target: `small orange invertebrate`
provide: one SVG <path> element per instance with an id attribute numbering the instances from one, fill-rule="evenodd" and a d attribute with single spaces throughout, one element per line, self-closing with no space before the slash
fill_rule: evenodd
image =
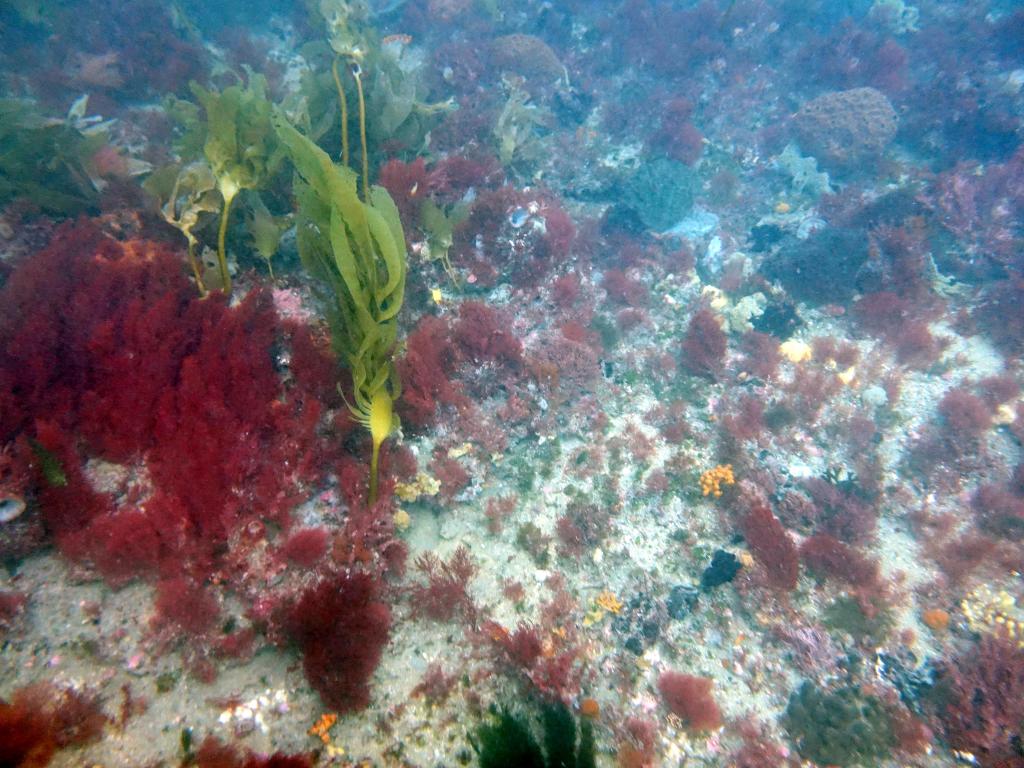
<path id="1" fill-rule="evenodd" d="M 600 705 L 594 698 L 584 698 L 580 703 L 580 714 L 585 717 L 593 719 L 599 716 L 600 712 Z"/>
<path id="2" fill-rule="evenodd" d="M 937 632 L 946 630 L 949 626 L 950 618 L 949 613 L 945 610 L 938 608 L 925 610 L 922 614 L 922 622 L 933 631 Z"/>
<path id="3" fill-rule="evenodd" d="M 337 721 L 338 716 L 334 713 L 323 713 L 314 725 L 307 731 L 308 735 L 318 737 L 325 744 L 329 744 L 330 740 L 329 731 L 334 726 Z"/>
<path id="4" fill-rule="evenodd" d="M 617 598 L 615 594 L 608 590 L 604 590 L 599 594 L 595 600 L 595 604 L 606 611 L 610 612 L 614 614 L 619 614 L 624 604 Z"/>
<path id="5" fill-rule="evenodd" d="M 733 485 L 735 481 L 733 470 L 731 465 L 719 465 L 702 473 L 700 480 L 700 484 L 703 496 L 713 495 L 716 498 L 722 497 L 722 485 Z"/>

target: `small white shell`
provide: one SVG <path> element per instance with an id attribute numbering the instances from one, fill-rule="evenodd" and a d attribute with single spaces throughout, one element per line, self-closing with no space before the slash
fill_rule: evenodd
<path id="1" fill-rule="evenodd" d="M 9 522 L 19 517 L 24 511 L 26 507 L 24 499 L 18 496 L 12 495 L 0 495 L 0 523 L 4 523 Z"/>

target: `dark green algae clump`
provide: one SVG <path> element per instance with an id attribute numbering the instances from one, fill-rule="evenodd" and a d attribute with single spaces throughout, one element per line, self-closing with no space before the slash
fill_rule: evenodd
<path id="1" fill-rule="evenodd" d="M 822 765 L 830 765 L 845 768 L 855 766 L 872 766 L 891 753 L 897 742 L 889 712 L 881 700 L 865 693 L 857 686 L 848 686 L 829 693 L 806 681 L 790 697 L 783 721 L 785 728 L 794 741 L 801 756 Z"/>
<path id="2" fill-rule="evenodd" d="M 560 703 L 546 703 L 541 708 L 539 721 L 543 745 L 535 737 L 530 718 L 524 714 L 504 709 L 492 713 L 493 717 L 479 726 L 471 742 L 477 755 L 480 768 L 595 768 L 593 725 L 587 718 L 580 718 L 577 737 L 577 722 L 567 707 Z"/>

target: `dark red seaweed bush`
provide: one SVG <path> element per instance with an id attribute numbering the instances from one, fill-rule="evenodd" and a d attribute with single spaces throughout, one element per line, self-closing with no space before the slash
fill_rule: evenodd
<path id="1" fill-rule="evenodd" d="M 42 682 L 16 690 L 9 703 L 0 699 L 0 765 L 24 768 L 41 768 L 47 765 L 57 749 L 89 742 L 100 736 L 107 721 L 98 697 L 89 691 Z"/>
<path id="2" fill-rule="evenodd" d="M 468 301 L 460 304 L 458 318 L 454 328 L 453 340 L 462 357 L 472 362 L 491 361 L 517 368 L 522 364 L 522 345 L 518 338 L 508 331 L 509 323 L 499 312 L 480 302 Z"/>
<path id="3" fill-rule="evenodd" d="M 457 364 L 457 352 L 452 343 L 450 326 L 443 319 L 426 314 L 406 338 L 405 353 L 396 363 L 401 378 L 403 390 L 398 406 L 402 421 L 418 428 L 424 428 L 435 423 L 438 407 L 444 405 L 463 407 L 469 403 L 454 378 Z"/>
<path id="4" fill-rule="evenodd" d="M 1008 640 L 987 637 L 946 665 L 944 675 L 948 688 L 948 697 L 939 714 L 951 748 L 973 754 L 983 768 L 995 768 L 1020 765 L 1019 741 L 1021 724 L 1024 720 L 1024 651 Z"/>
<path id="5" fill-rule="evenodd" d="M 709 678 L 703 678 L 672 671 L 661 673 L 658 680 L 658 689 L 663 701 L 668 709 L 682 720 L 687 728 L 692 731 L 705 731 L 717 729 L 723 724 L 720 710 L 711 693 L 713 681 Z"/>
<path id="6" fill-rule="evenodd" d="M 200 586 L 192 583 L 181 576 L 162 581 L 158 584 L 155 604 L 156 614 L 154 621 L 154 626 L 165 627 L 173 633 L 191 636 L 204 635 L 213 628 L 219 614 L 219 606 L 215 598 Z"/>
<path id="7" fill-rule="evenodd" d="M 5 442 L 20 434 L 36 442 L 40 512 L 64 555 L 91 564 L 115 586 L 166 567 L 172 576 L 195 566 L 203 579 L 231 534 L 243 520 L 284 515 L 295 500 L 298 482 L 320 471 L 310 464 L 321 409 L 314 382 L 304 374 L 285 394 L 273 355 L 283 336 L 269 293 L 255 289 L 234 308 L 219 294 L 200 300 L 184 275 L 182 257 L 163 245 L 139 241 L 118 242 L 88 221 L 59 227 L 48 246 L 22 262 L 0 291 L 0 436 Z M 121 463 L 145 461 L 153 487 L 149 499 L 115 511 L 111 499 L 92 490 L 81 469 L 84 461 L 93 456 Z"/>
<path id="8" fill-rule="evenodd" d="M 710 309 L 702 308 L 695 313 L 690 321 L 682 343 L 682 367 L 693 374 L 715 379 L 722 370 L 727 349 L 727 337 L 714 313 Z"/>
<path id="9" fill-rule="evenodd" d="M 954 389 L 947 392 L 940 401 L 938 411 L 953 439 L 957 441 L 969 441 L 979 438 L 991 425 L 992 421 L 990 412 L 983 399 L 961 389 Z"/>
<path id="10" fill-rule="evenodd" d="M 826 533 L 816 533 L 801 544 L 800 555 L 806 566 L 819 578 L 835 578 L 852 586 L 862 588 L 870 588 L 878 585 L 880 572 L 877 561 L 870 560 L 853 548 Z"/>
<path id="11" fill-rule="evenodd" d="M 741 528 L 753 556 L 765 569 L 769 586 L 781 590 L 791 590 L 796 587 L 799 573 L 799 560 L 796 547 L 780 521 L 776 518 L 769 507 L 763 504 L 755 504 L 741 521 Z"/>
<path id="12" fill-rule="evenodd" d="M 1012 487 L 993 484 L 979 486 L 971 500 L 971 505 L 981 527 L 987 531 L 1015 541 L 1024 536 L 1024 494 L 1013 491 Z"/>
<path id="13" fill-rule="evenodd" d="M 312 568 L 327 553 L 329 533 L 325 527 L 299 529 L 291 533 L 282 546 L 282 553 L 289 562 L 302 568 Z"/>
<path id="14" fill-rule="evenodd" d="M 303 653 L 303 666 L 309 683 L 320 695 L 326 707 L 339 713 L 362 709 L 370 703 L 369 681 L 381 658 L 391 628 L 391 612 L 387 605 L 379 600 L 377 581 L 367 573 L 351 572 L 321 582 L 305 591 L 291 612 L 289 624 L 290 634 Z"/>
<path id="15" fill-rule="evenodd" d="M 414 566 L 426 579 L 426 583 L 411 585 L 410 598 L 413 614 L 417 616 L 426 616 L 437 621 L 450 621 L 458 614 L 471 621 L 476 617 L 477 609 L 467 589 L 477 569 L 467 548 L 461 545 L 447 562 L 442 560 L 432 552 L 427 552 L 416 559 Z"/>
<path id="16" fill-rule="evenodd" d="M 261 755 L 248 750 L 243 753 L 233 746 L 221 744 L 216 737 L 208 736 L 200 745 L 196 753 L 194 764 L 197 768 L 312 768 L 313 763 L 308 755 L 289 755 L 279 752 L 268 755 Z"/>

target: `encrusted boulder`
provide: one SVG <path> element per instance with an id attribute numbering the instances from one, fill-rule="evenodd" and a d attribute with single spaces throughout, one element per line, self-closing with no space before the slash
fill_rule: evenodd
<path id="1" fill-rule="evenodd" d="M 876 160 L 896 135 L 898 122 L 897 113 L 886 96 L 875 88 L 864 87 L 849 90 L 826 93 L 804 104 L 794 117 L 794 126 L 803 152 L 814 156 L 825 166 L 833 170 L 850 170 L 856 166 Z"/>

